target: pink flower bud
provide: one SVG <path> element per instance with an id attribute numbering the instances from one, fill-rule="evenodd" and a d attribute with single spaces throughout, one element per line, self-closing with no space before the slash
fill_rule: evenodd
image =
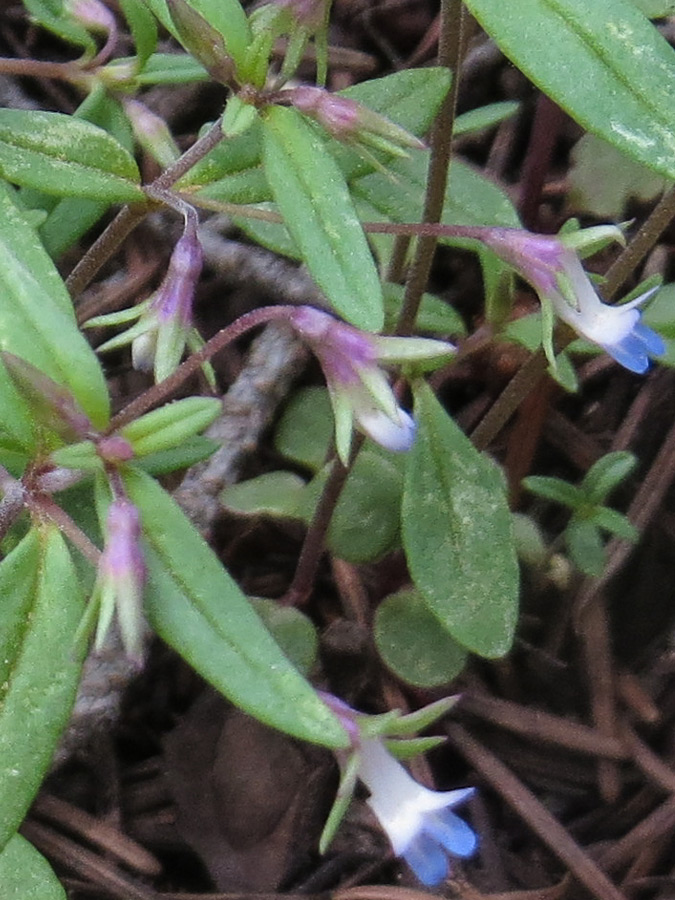
<path id="1" fill-rule="evenodd" d="M 116 21 L 114 16 L 108 8 L 98 0 L 67 0 L 65 7 L 66 11 L 88 29 L 92 31 L 107 34 L 116 31 Z"/>
<path id="2" fill-rule="evenodd" d="M 140 516 L 136 507 L 127 498 L 117 498 L 110 504 L 106 520 L 106 540 L 99 566 L 99 574 L 101 589 L 101 619 L 97 636 L 97 646 L 101 644 L 108 626 L 113 607 L 116 612 L 125 649 L 130 657 L 141 661 L 143 653 L 143 624 L 142 601 L 146 570 L 141 543 L 141 529 Z"/>

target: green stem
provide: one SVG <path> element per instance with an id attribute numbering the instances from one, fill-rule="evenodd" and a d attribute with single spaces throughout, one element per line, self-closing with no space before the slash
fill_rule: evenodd
<path id="1" fill-rule="evenodd" d="M 637 233 L 606 273 L 606 280 L 601 289 L 603 296 L 608 300 L 613 298 L 619 289 L 636 269 L 656 243 L 659 237 L 675 216 L 675 186 L 672 186 L 664 195 Z"/>
<path id="2" fill-rule="evenodd" d="M 438 64 L 449 68 L 452 73 L 452 86 L 440 108 L 431 133 L 431 151 L 422 220 L 426 223 L 439 222 L 443 211 L 451 152 L 452 133 L 456 110 L 465 11 L 461 0 L 441 0 L 441 10 Z M 419 237 L 406 285 L 403 304 L 395 330 L 396 334 L 404 335 L 412 333 L 424 290 L 427 285 L 437 241 L 434 235 Z"/>

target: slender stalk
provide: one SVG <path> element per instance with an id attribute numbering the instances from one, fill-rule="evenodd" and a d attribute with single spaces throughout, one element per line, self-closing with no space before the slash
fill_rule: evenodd
<path id="1" fill-rule="evenodd" d="M 332 460 L 331 469 L 306 534 L 293 580 L 281 603 L 291 606 L 301 606 L 306 603 L 312 591 L 321 557 L 324 551 L 326 534 L 329 527 L 335 507 L 351 470 L 352 464 L 363 441 L 359 435 L 354 441 L 348 467 L 343 465 L 337 457 Z"/>
<path id="2" fill-rule="evenodd" d="M 611 299 L 615 296 L 619 289 L 636 269 L 656 243 L 659 237 L 675 216 L 675 186 L 672 186 L 663 196 L 652 212 L 625 249 L 610 267 L 606 274 L 606 281 L 600 290 L 606 299 Z"/>
<path id="3" fill-rule="evenodd" d="M 27 492 L 26 497 L 26 505 L 32 514 L 43 520 L 49 518 L 93 566 L 98 566 L 101 552 L 65 511 L 46 494 L 38 495 Z"/>
<path id="4" fill-rule="evenodd" d="M 71 62 L 60 63 L 28 59 L 0 58 L 0 75 L 55 79 L 81 85 L 89 81 L 90 77 L 76 64 Z"/>
<path id="5" fill-rule="evenodd" d="M 452 87 L 441 106 L 433 127 L 431 137 L 431 151 L 422 222 L 439 222 L 443 211 L 451 152 L 452 133 L 456 109 L 465 11 L 461 0 L 441 0 L 441 10 L 438 64 L 449 68 L 453 74 Z M 436 235 L 426 235 L 419 238 L 406 285 L 402 309 L 395 330 L 399 335 L 410 334 L 413 329 L 423 294 L 426 288 L 437 242 Z"/>
<path id="6" fill-rule="evenodd" d="M 124 207 L 73 269 L 65 283 L 72 295 L 76 296 L 88 286 L 101 268 L 119 248 L 125 239 L 147 214 L 151 204 L 140 204 Z M 220 119 L 200 138 L 172 165 L 167 168 L 149 187 L 149 194 L 160 195 L 167 190 L 224 139 Z"/>
<path id="7" fill-rule="evenodd" d="M 204 363 L 210 360 L 227 345 L 251 329 L 274 319 L 285 319 L 297 308 L 288 304 L 270 307 L 262 307 L 245 314 L 228 326 L 216 333 L 203 347 L 188 358 L 168 377 L 143 393 L 125 407 L 111 420 L 106 433 L 112 433 L 164 401 L 168 400 L 183 383 L 188 378 L 197 372 Z"/>

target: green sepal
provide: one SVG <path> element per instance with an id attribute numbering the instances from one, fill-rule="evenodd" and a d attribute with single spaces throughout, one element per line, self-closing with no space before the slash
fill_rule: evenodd
<path id="1" fill-rule="evenodd" d="M 319 853 L 324 854 L 332 841 L 339 826 L 347 811 L 353 796 L 357 780 L 360 759 L 359 761 L 358 751 L 351 755 L 341 772 L 341 776 L 336 796 L 319 841 Z"/>
<path id="2" fill-rule="evenodd" d="M 50 462 L 56 466 L 89 472 L 101 471 L 103 467 L 103 462 L 92 441 L 87 440 L 53 450 L 50 456 Z"/>
<path id="3" fill-rule="evenodd" d="M 222 403 L 218 398 L 191 397 L 172 402 L 142 416 L 119 430 L 119 434 L 131 444 L 135 456 L 140 457 L 175 448 L 210 425 L 222 411 Z"/>

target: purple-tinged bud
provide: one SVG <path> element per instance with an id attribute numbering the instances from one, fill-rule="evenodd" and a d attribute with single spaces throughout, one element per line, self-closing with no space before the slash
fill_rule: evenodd
<path id="1" fill-rule="evenodd" d="M 180 362 L 192 325 L 192 309 L 194 293 L 203 267 L 203 252 L 194 226 L 189 225 L 177 243 L 172 254 L 166 276 L 141 319 L 150 323 L 148 328 L 133 339 L 132 346 L 132 359 L 134 367 L 143 371 L 154 370 L 155 381 L 161 381 L 174 371 Z"/>
<path id="2" fill-rule="evenodd" d="M 294 107 L 307 116 L 316 120 L 336 139 L 345 141 L 354 140 L 357 136 L 359 127 L 361 104 L 351 99 L 338 96 L 318 87 L 308 86 L 300 86 L 292 91 L 291 100 Z"/>
<path id="3" fill-rule="evenodd" d="M 107 35 L 116 31 L 117 27 L 115 17 L 107 7 L 98 0 L 66 0 L 64 10 L 89 30 Z"/>
<path id="4" fill-rule="evenodd" d="M 346 143 L 366 145 L 394 156 L 405 156 L 408 149 L 424 149 L 424 143 L 411 133 L 357 101 L 331 93 L 321 88 L 309 86 L 301 86 L 290 91 L 292 105 L 305 115 L 315 120 L 335 139 Z"/>
<path id="5" fill-rule="evenodd" d="M 124 99 L 123 103 L 125 111 L 130 121 L 134 135 L 142 148 L 149 154 L 163 167 L 168 167 L 178 159 L 180 152 L 164 119 L 152 112 L 145 104 L 133 99 Z"/>
<path id="6" fill-rule="evenodd" d="M 105 463 L 116 464 L 129 461 L 134 458 L 135 454 L 130 442 L 120 435 L 115 434 L 104 437 L 96 443 L 97 454 Z"/>
<path id="7" fill-rule="evenodd" d="M 3 351 L 0 355 L 7 371 L 16 389 L 30 405 L 31 414 L 35 422 L 58 435 L 66 442 L 79 441 L 93 433 L 93 425 L 70 392 L 27 361 L 7 351 Z"/>
<path id="8" fill-rule="evenodd" d="M 110 622 L 113 611 L 116 611 L 123 644 L 128 655 L 140 663 L 143 657 L 143 640 L 144 628 L 142 607 L 143 591 L 146 575 L 146 569 L 141 543 L 141 524 L 138 509 L 127 498 L 117 498 L 109 506 L 106 521 L 106 540 L 99 566 L 99 577 L 101 592 L 101 614 L 96 640 L 97 647 L 101 645 Z"/>

